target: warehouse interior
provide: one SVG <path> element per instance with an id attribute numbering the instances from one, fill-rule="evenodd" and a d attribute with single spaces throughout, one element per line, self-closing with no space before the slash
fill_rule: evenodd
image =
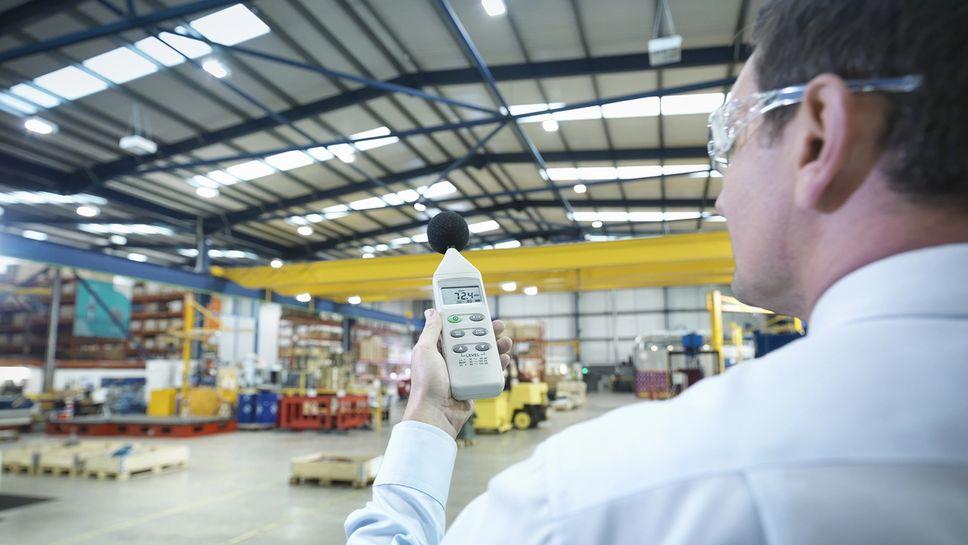
<path id="1" fill-rule="evenodd" d="M 343 542 L 343 520 L 366 502 L 393 425 L 401 420 L 411 387 L 411 350 L 436 296 L 431 279 L 442 257 L 428 246 L 427 222 L 448 210 L 465 218 L 470 238 L 462 254 L 480 272 L 487 307 L 514 342 L 504 392 L 475 404 L 475 416 L 458 436 L 459 453 L 446 516 L 451 520 L 501 472 L 556 432 L 629 403 L 657 403 L 805 334 L 803 322 L 736 301 L 729 286 L 734 267 L 725 220 L 714 208 L 723 180 L 707 158 L 708 117 L 723 101 L 750 53 L 748 27 L 761 2 L 745 0 L 68 0 L 0 0 L 0 535 L 16 544 Z"/>

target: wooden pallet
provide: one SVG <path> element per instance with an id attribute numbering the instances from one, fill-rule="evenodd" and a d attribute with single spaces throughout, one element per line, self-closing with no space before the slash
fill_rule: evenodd
<path id="1" fill-rule="evenodd" d="M 2 465 L 2 471 L 6 473 L 19 474 L 34 474 L 34 467 L 31 465 L 26 465 L 15 463 L 10 463 L 4 462 Z"/>
<path id="2" fill-rule="evenodd" d="M 317 453 L 309 455 L 293 458 L 291 462 L 291 469 L 290 484 L 315 484 L 325 486 L 340 484 L 348 485 L 354 488 L 362 488 L 373 482 L 382 461 L 382 456 L 366 455 L 349 455 L 330 453 Z"/>
<path id="3" fill-rule="evenodd" d="M 135 447 L 139 445 L 121 441 L 83 441 L 73 445 L 55 446 L 38 453 L 36 471 L 37 475 L 74 476 L 82 473 L 88 460 L 94 457 L 107 455 L 126 445 Z"/>
<path id="4" fill-rule="evenodd" d="M 167 470 L 173 470 L 186 467 L 189 457 L 189 451 L 187 446 L 153 446 L 137 448 L 127 455 L 119 457 L 103 455 L 89 459 L 83 472 L 84 476 L 90 478 L 125 480 L 132 476 L 144 474 L 157 474 Z"/>

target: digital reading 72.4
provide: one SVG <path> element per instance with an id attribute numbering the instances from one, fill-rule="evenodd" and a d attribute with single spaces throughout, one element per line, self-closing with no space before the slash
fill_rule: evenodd
<path id="1" fill-rule="evenodd" d="M 444 304 L 458 304 L 477 303 L 481 302 L 481 290 L 479 286 L 460 286 L 458 287 L 441 288 L 441 293 Z"/>

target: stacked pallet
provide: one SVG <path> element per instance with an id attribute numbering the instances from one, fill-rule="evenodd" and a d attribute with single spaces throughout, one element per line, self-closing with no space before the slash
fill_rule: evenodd
<path id="1" fill-rule="evenodd" d="M 187 446 L 139 446 L 120 456 L 108 454 L 90 458 L 87 462 L 83 472 L 84 476 L 105 479 L 125 480 L 135 475 L 142 474 L 156 474 L 166 470 L 184 468 L 187 464 L 189 457 L 189 450 Z"/>
<path id="2" fill-rule="evenodd" d="M 327 453 L 316 453 L 309 455 L 293 458 L 291 462 L 291 471 L 290 484 L 304 484 L 309 483 L 327 486 L 338 483 L 347 484 L 355 488 L 362 488 L 373 482 L 379 469 L 383 456 L 365 455 L 351 455 Z"/>
<path id="3" fill-rule="evenodd" d="M 76 444 L 57 446 L 39 451 L 37 457 L 36 474 L 44 475 L 45 474 L 74 476 L 83 472 L 87 463 L 91 458 L 111 453 L 126 446 L 127 442 L 117 441 L 84 441 Z"/>

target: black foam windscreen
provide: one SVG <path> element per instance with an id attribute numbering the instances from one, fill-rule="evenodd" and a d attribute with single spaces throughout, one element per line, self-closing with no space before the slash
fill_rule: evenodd
<path id="1" fill-rule="evenodd" d="M 460 215 L 451 211 L 445 211 L 437 214 L 430 221 L 427 227 L 428 242 L 433 250 L 441 254 L 446 253 L 447 249 L 454 248 L 461 252 L 467 245 L 469 240 L 469 230 L 465 219 Z"/>

